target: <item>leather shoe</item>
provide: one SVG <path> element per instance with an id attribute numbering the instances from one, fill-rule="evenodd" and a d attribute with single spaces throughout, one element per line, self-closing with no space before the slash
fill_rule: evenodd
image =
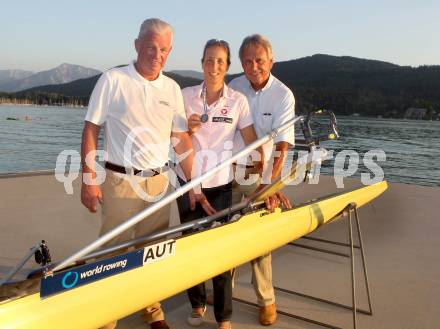
<path id="1" fill-rule="evenodd" d="M 273 324 L 276 322 L 277 316 L 276 308 L 275 304 L 270 304 L 272 305 L 265 306 L 260 308 L 259 315 L 259 321 L 261 325 L 268 326 Z"/>
<path id="2" fill-rule="evenodd" d="M 151 323 L 150 325 L 151 329 L 170 329 L 170 328 L 164 320 L 159 320 L 161 321 L 156 321 Z"/>

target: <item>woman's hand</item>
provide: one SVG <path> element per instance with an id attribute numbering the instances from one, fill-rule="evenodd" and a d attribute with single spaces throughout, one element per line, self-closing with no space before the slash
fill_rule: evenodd
<path id="1" fill-rule="evenodd" d="M 216 211 L 211 205 L 204 194 L 200 190 L 197 192 L 193 189 L 189 191 L 190 208 L 191 210 L 195 210 L 196 205 L 197 201 L 202 207 L 207 215 L 212 215 L 216 213 Z"/>
<path id="2" fill-rule="evenodd" d="M 200 115 L 196 114 L 192 114 L 188 119 L 188 127 L 191 134 L 193 134 L 197 132 L 201 125 L 201 122 Z"/>

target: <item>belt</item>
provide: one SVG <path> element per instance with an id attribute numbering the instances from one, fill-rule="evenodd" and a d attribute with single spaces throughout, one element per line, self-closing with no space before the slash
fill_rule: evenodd
<path id="1" fill-rule="evenodd" d="M 150 177 L 155 176 L 160 174 L 168 169 L 168 163 L 167 163 L 162 167 L 156 168 L 152 168 L 143 170 L 132 168 L 134 175 L 136 175 L 144 177 Z M 130 174 L 131 170 L 121 166 L 108 162 L 105 163 L 105 168 L 119 173 L 126 174 Z"/>
<path id="2" fill-rule="evenodd" d="M 242 167 L 248 169 L 255 168 L 255 166 L 253 165 L 245 165 L 234 163 L 232 164 L 237 167 Z"/>

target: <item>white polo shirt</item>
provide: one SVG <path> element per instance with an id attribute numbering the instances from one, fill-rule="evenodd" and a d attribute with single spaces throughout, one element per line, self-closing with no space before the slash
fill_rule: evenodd
<path id="1" fill-rule="evenodd" d="M 168 161 L 169 155 L 171 131 L 178 132 L 187 131 L 187 122 L 184 110 L 182 94 L 180 88 L 176 82 L 160 73 L 159 77 L 153 81 L 146 80 L 136 70 L 133 62 L 127 66 L 112 69 L 102 74 L 97 83 L 91 95 L 85 120 L 104 127 L 104 148 L 108 155 L 107 161 L 119 165 L 127 167 L 131 166 L 137 169 L 146 169 L 162 167 Z"/>
<path id="2" fill-rule="evenodd" d="M 291 90 L 271 74 L 267 83 L 264 88 L 256 92 L 252 87 L 245 75 L 240 76 L 232 80 L 229 84 L 230 87 L 244 94 L 247 98 L 253 119 L 258 139 L 262 137 L 291 119 L 295 116 L 295 99 Z M 295 135 L 293 127 L 276 136 L 273 141 L 270 141 L 263 145 L 266 162 L 270 159 L 274 150 L 274 143 L 284 141 L 294 145 Z M 234 142 L 234 153 L 236 153 L 244 147 L 244 143 L 241 135 L 236 134 Z M 243 160 L 240 160 L 239 163 L 247 163 Z M 253 163 L 248 160 L 248 164 Z"/>
<path id="3" fill-rule="evenodd" d="M 195 151 L 194 164 L 195 176 L 199 176 L 215 166 L 219 163 L 231 157 L 234 137 L 236 132 L 240 134 L 239 130 L 249 126 L 253 124 L 252 118 L 246 98 L 240 93 L 224 85 L 223 93 L 219 100 L 211 105 L 208 109 L 208 122 L 202 123 L 198 131 L 192 135 L 193 146 Z M 202 90 L 203 84 L 186 88 L 182 90 L 184 101 L 186 114 L 188 118 L 193 114 L 204 115 L 204 108 Z M 202 188 L 210 188 L 226 184 L 232 181 L 233 177 L 232 172 L 232 165 L 220 171 L 212 178 L 207 180 L 202 183 Z M 177 170 L 179 176 L 184 179 L 183 172 L 179 166 Z"/>

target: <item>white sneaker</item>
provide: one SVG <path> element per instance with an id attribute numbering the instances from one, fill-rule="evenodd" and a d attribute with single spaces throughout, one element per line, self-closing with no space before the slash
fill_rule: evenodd
<path id="1" fill-rule="evenodd" d="M 191 326 L 197 327 L 201 325 L 203 322 L 203 317 L 206 311 L 206 305 L 202 308 L 193 308 L 191 313 L 188 317 L 187 319 L 187 323 Z M 201 309 L 201 313 L 200 311 Z"/>

